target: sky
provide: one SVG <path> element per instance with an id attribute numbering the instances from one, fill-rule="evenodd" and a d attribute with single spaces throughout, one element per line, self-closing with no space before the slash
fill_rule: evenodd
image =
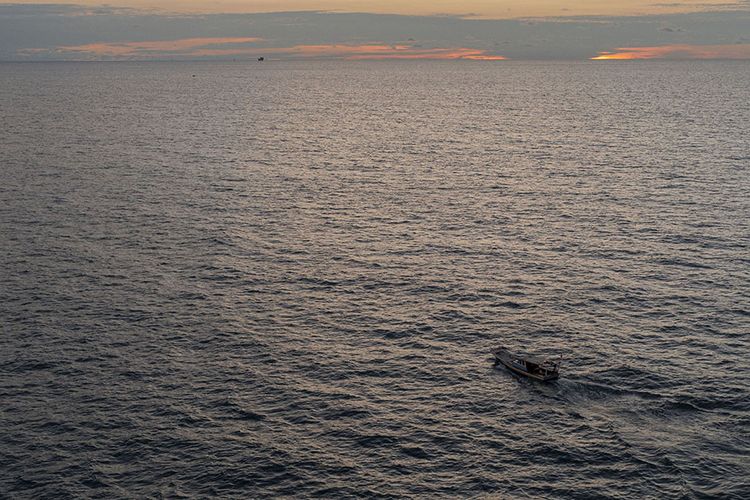
<path id="1" fill-rule="evenodd" d="M 437 15 L 455 15 L 497 19 L 535 16 L 586 15 L 631 15 L 685 12 L 738 5 L 742 5 L 743 1 L 721 0 L 685 0 L 678 2 L 651 0 L 574 0 L 570 1 L 552 0 L 223 0 L 217 1 L 195 0 L 124 0 L 107 4 L 142 9 L 153 9 L 169 12 L 192 13 L 248 13 L 294 11 L 327 11 L 428 16 Z M 78 4 L 88 6 L 99 6 L 104 3 L 100 1 L 82 0 Z M 50 4 L 50 0 L 34 0 L 17 3 L 32 4 Z"/>
<path id="2" fill-rule="evenodd" d="M 750 0 L 706 0 L 674 2 L 653 0 L 612 1 L 572 0 L 413 0 L 224 0 L 220 1 L 182 0 L 124 0 L 106 5 L 87 0 L 76 3 L 52 3 L 48 0 L 0 4 L 0 61 L 81 60 L 253 59 L 261 56 L 270 61 L 278 59 L 401 59 L 450 59 L 491 61 L 555 59 L 574 60 L 700 59 L 750 59 Z"/>

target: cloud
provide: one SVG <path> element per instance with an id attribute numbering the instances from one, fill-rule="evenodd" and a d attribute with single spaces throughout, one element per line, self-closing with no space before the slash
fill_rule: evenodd
<path id="1" fill-rule="evenodd" d="M 224 37 L 220 38 L 189 38 L 173 40 L 119 42 L 115 43 L 107 42 L 92 43 L 73 46 L 60 46 L 53 49 L 59 53 L 75 53 L 92 57 L 125 58 L 161 58 L 174 56 L 201 58 L 209 57 L 264 56 L 275 55 L 290 58 L 322 58 L 355 60 L 378 59 L 437 59 L 454 60 L 458 59 L 475 60 L 505 60 L 506 58 L 481 49 L 462 47 L 436 48 L 425 48 L 412 44 L 392 44 L 374 43 L 352 44 L 302 44 L 285 47 L 261 47 L 254 44 L 265 40 L 258 37 Z M 47 49 L 27 49 L 28 54 L 36 54 Z"/>
<path id="2" fill-rule="evenodd" d="M 297 45 L 286 47 L 272 47 L 199 49 L 190 54 L 197 57 L 214 56 L 235 56 L 246 55 L 250 56 L 271 55 L 281 55 L 289 57 L 318 58 L 350 58 L 356 56 L 372 56 L 402 53 L 408 53 L 411 46 L 403 45 L 391 45 L 372 43 L 364 44 L 319 44 Z"/>
<path id="3" fill-rule="evenodd" d="M 187 38 L 174 40 L 152 41 L 108 42 L 91 43 L 74 46 L 60 46 L 54 49 L 58 52 L 67 52 L 82 53 L 95 56 L 120 57 L 145 56 L 189 55 L 194 52 L 196 48 L 232 44 L 243 44 L 263 41 L 257 37 L 214 37 L 212 38 Z M 30 51 L 38 51 L 41 49 L 26 49 Z"/>
<path id="4" fill-rule="evenodd" d="M 508 59 L 502 56 L 487 53 L 487 51 L 479 49 L 463 48 L 434 48 L 436 49 L 412 50 L 404 52 L 397 52 L 373 54 L 359 54 L 348 57 L 348 59 L 360 60 L 373 59 L 426 59 L 455 60 L 459 59 L 468 60 L 498 61 Z"/>
<path id="5" fill-rule="evenodd" d="M 731 59 L 750 60 L 750 44 L 716 45 L 700 45 L 674 44 L 651 47 L 630 47 L 618 48 L 613 52 L 601 52 L 591 60 L 629 60 L 652 59 Z"/>
<path id="6" fill-rule="evenodd" d="M 42 17 L 66 17 L 89 16 L 126 15 L 135 15 L 148 12 L 146 10 L 128 7 L 117 7 L 109 5 L 88 6 L 73 4 L 58 4 L 54 3 L 38 4 L 0 3 L 0 17 L 7 18 Z"/>

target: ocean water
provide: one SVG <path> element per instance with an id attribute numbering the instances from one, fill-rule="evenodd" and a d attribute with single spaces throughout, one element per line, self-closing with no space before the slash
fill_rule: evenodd
<path id="1" fill-rule="evenodd" d="M 80 63 L 0 64 L 0 497 L 471 498 L 750 498 L 750 65 L 746 62 L 664 62 L 498 63 L 454 62 Z M 564 357 L 561 380 L 543 385 L 492 367 L 490 351 L 497 346 Z"/>

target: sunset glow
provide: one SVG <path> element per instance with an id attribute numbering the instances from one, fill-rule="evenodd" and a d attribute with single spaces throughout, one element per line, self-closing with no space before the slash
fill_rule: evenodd
<path id="1" fill-rule="evenodd" d="M 648 47 L 637 47 L 619 48 L 614 52 L 600 52 L 598 56 L 592 57 L 591 60 L 632 60 L 655 59 L 750 59 L 750 44 L 718 45 L 698 45 L 676 44 L 671 45 Z"/>
<path id="2" fill-rule="evenodd" d="M 454 60 L 458 59 L 473 60 L 482 60 L 495 61 L 506 60 L 506 58 L 501 56 L 487 54 L 485 50 L 481 50 L 466 48 L 450 48 L 446 49 L 430 49 L 416 50 L 410 49 L 408 53 L 394 52 L 389 52 L 373 54 L 361 54 L 349 56 L 348 59 L 360 60 L 387 59 L 433 59 Z"/>
<path id="3" fill-rule="evenodd" d="M 498 61 L 507 59 L 502 56 L 488 53 L 486 50 L 462 47 L 452 48 L 423 48 L 405 44 L 396 44 L 392 45 L 375 43 L 359 44 L 320 44 L 298 45 L 286 47 L 260 47 L 256 45 L 247 46 L 264 40 L 257 37 L 235 37 L 233 38 L 197 38 L 157 41 L 136 41 L 117 43 L 95 43 L 73 46 L 62 46 L 57 48 L 57 52 L 70 52 L 92 57 L 129 58 L 156 58 L 169 56 L 192 57 L 242 57 L 275 56 L 310 58 L 330 58 L 354 60 L 395 59 L 466 60 L 475 60 Z M 29 53 L 34 53 L 41 49 L 29 49 Z"/>
<path id="4" fill-rule="evenodd" d="M 167 12 L 194 13 L 242 13 L 320 11 L 331 12 L 360 12 L 411 15 L 446 15 L 477 18 L 505 19 L 528 16 L 626 15 L 657 14 L 700 11 L 711 7 L 724 9 L 743 6 L 743 2 L 736 0 L 684 0 L 680 2 L 655 2 L 651 0 L 640 0 L 605 2 L 590 0 L 576 0 L 565 2 L 558 0 L 462 0 L 415 0 L 407 2 L 400 0 L 224 0 L 220 2 L 211 2 L 204 0 L 122 0 L 111 4 L 116 6 Z M 100 6 L 105 3 L 100 0 L 79 0 L 73 3 L 89 6 Z M 48 4 L 51 0 L 17 0 L 17 3 Z"/>

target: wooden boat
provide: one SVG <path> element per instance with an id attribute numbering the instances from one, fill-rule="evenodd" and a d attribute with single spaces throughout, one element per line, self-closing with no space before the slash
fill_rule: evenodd
<path id="1" fill-rule="evenodd" d="M 548 359 L 531 356 L 513 354 L 506 347 L 501 347 L 493 352 L 495 359 L 494 366 L 503 365 L 515 373 L 540 381 L 550 381 L 559 378 L 559 372 L 560 360 L 554 361 Z"/>

